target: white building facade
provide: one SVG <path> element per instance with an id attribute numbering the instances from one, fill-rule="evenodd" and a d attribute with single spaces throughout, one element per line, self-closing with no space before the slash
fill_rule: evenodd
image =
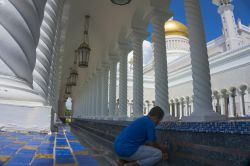
<path id="1" fill-rule="evenodd" d="M 230 2 L 218 3 L 214 2 L 218 7 L 218 13 L 220 14 L 223 27 L 221 36 L 207 43 L 207 47 L 211 78 L 211 84 L 213 95 L 213 109 L 218 112 L 229 117 L 250 116 L 250 99 L 249 91 L 250 79 L 247 75 L 250 70 L 250 26 L 243 25 L 240 20 L 235 21 L 233 11 L 234 7 Z M 190 48 L 188 36 L 188 28 L 180 22 L 171 19 L 165 22 L 166 55 L 168 64 L 168 71 L 170 107 L 174 115 L 180 117 L 189 115 L 193 109 L 193 90 L 190 52 Z M 155 100 L 154 95 L 154 62 L 153 51 L 152 54 L 144 58 L 144 111 L 145 115 L 153 106 Z M 132 78 L 133 70 L 132 66 L 133 62 L 133 54 L 131 53 L 129 61 L 131 65 L 129 70 L 128 79 L 128 103 L 130 110 L 129 112 L 133 112 L 133 97 L 132 93 L 133 89 Z M 153 43 L 146 42 L 152 49 L 154 44 L 154 36 L 153 38 Z"/>

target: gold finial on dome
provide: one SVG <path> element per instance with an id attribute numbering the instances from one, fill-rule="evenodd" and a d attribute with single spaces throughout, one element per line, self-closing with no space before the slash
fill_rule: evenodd
<path id="1" fill-rule="evenodd" d="M 167 22 L 166 20 L 164 27 L 165 31 L 165 35 L 167 36 L 170 35 L 174 35 L 188 37 L 188 30 L 186 26 L 180 22 L 173 20 L 168 20 Z"/>

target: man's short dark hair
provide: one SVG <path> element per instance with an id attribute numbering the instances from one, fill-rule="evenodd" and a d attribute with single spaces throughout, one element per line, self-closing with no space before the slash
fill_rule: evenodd
<path id="1" fill-rule="evenodd" d="M 148 114 L 148 116 L 155 116 L 160 120 L 162 120 L 164 116 L 164 111 L 158 106 L 156 106 L 152 108 Z"/>

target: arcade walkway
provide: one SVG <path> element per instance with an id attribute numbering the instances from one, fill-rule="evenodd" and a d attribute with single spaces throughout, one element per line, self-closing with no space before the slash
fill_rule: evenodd
<path id="1" fill-rule="evenodd" d="M 79 165 L 94 166 L 99 166 L 99 165 L 92 155 L 93 154 L 92 150 L 84 146 L 82 146 L 75 136 L 72 133 L 68 127 L 61 127 L 58 133 L 54 133 L 50 135 L 45 134 L 29 133 L 4 132 L 0 132 L 0 166 L 29 166 L 27 165 L 36 166 L 75 166 Z"/>

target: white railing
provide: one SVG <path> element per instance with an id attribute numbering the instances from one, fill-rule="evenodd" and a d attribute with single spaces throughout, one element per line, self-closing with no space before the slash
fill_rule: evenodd
<path id="1" fill-rule="evenodd" d="M 169 39 L 171 38 L 167 39 L 166 40 L 166 47 L 167 51 L 170 50 L 181 50 L 189 52 L 190 51 L 190 47 L 188 39 L 180 38 L 182 39 L 177 38 Z"/>
<path id="2" fill-rule="evenodd" d="M 214 111 L 220 114 L 229 118 L 235 118 L 250 117 L 250 87 L 244 84 L 243 84 L 238 87 L 231 87 L 223 89 L 213 91 L 213 97 L 212 95 L 213 103 L 212 101 Z M 169 110 L 171 115 L 180 119 L 184 116 L 189 116 L 192 114 L 193 110 L 193 100 L 194 102 L 193 96 L 187 96 L 183 97 L 177 97 L 169 100 Z M 151 108 L 155 106 L 155 105 L 154 101 L 151 101 L 147 100 L 144 102 L 144 106 L 143 115 L 147 115 Z M 133 117 L 133 100 L 128 100 L 127 105 L 128 111 L 128 117 Z M 119 101 L 117 99 L 116 107 L 116 111 L 118 115 L 119 107 Z"/>

